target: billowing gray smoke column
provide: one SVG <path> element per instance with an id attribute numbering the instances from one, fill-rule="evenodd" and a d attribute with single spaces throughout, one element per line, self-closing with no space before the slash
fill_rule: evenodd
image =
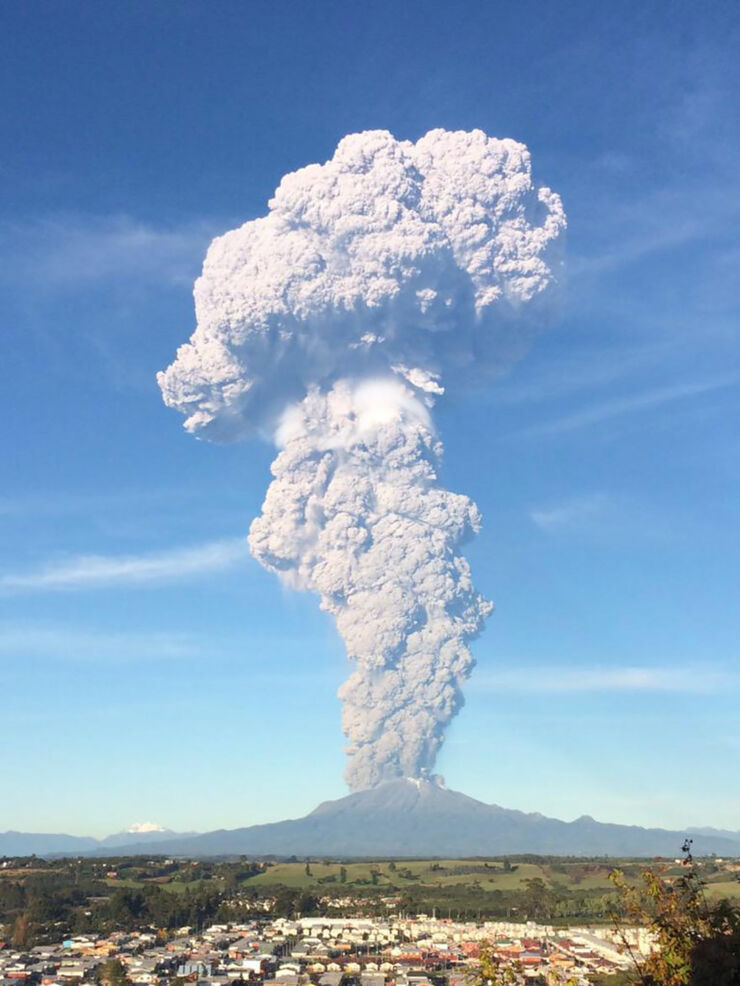
<path id="1" fill-rule="evenodd" d="M 480 630 L 490 607 L 475 590 L 459 545 L 479 527 L 478 509 L 468 498 L 441 489 L 436 476 L 442 449 L 429 413 L 442 394 L 482 384 L 526 352 L 532 333 L 548 321 L 559 278 L 565 217 L 558 195 L 532 183 L 528 150 L 523 145 L 482 134 L 435 130 L 413 145 L 380 130 L 343 138 L 331 161 L 284 176 L 266 215 L 214 240 L 195 288 L 197 329 L 169 368 L 157 376 L 166 403 L 187 415 L 186 429 L 204 437 L 227 441 L 257 434 L 272 437 L 280 448 L 261 516 L 252 525 L 249 541 L 253 555 L 292 587 L 313 590 L 334 618 L 356 669 L 340 690 L 349 760 L 346 777 L 353 790 L 400 776 L 415 777 L 432 768 L 446 725 L 462 704 L 461 686 L 473 664 L 467 644 Z"/>
<path id="2" fill-rule="evenodd" d="M 398 380 L 359 384 L 339 381 L 328 394 L 313 390 L 291 417 L 284 447 L 273 466 L 274 480 L 268 491 L 261 516 L 251 525 L 250 544 L 254 556 L 297 588 L 308 588 L 320 594 L 322 607 L 332 613 L 357 669 L 339 692 L 344 702 L 343 728 L 350 741 L 347 780 L 353 788 L 365 788 L 399 775 L 415 777 L 434 762 L 443 730 L 462 702 L 460 682 L 468 676 L 473 661 L 464 642 L 477 633 L 490 606 L 473 589 L 467 562 L 457 552 L 458 545 L 478 524 L 478 511 L 468 498 L 446 491 L 437 485 L 436 466 L 441 448 L 432 431 L 427 411 Z"/>

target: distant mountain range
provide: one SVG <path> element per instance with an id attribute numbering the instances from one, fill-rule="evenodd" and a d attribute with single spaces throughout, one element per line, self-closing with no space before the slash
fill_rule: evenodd
<path id="1" fill-rule="evenodd" d="M 740 841 L 740 830 L 734 831 L 719 829 L 711 827 L 692 827 L 687 829 L 687 833 L 692 837 L 696 835 L 712 837 L 720 837 L 736 841 Z"/>
<path id="2" fill-rule="evenodd" d="M 118 854 L 120 848 L 124 847 L 125 853 L 137 851 L 140 844 L 145 843 L 149 847 L 163 841 L 191 837 L 197 833 L 177 833 L 167 829 L 153 826 L 135 826 L 130 829 L 119 832 L 100 839 L 62 834 L 43 834 L 8 831 L 0 834 L 0 856 L 20 856 L 80 855 L 99 849 L 110 854 Z"/>
<path id="3" fill-rule="evenodd" d="M 740 856 L 740 834 L 704 829 L 677 831 L 601 823 L 586 815 L 568 822 L 485 804 L 433 781 L 405 779 L 323 803 L 304 818 L 202 834 L 177 834 L 165 831 L 119 833 L 104 840 L 11 833 L 0 834 L 0 855 L 50 854 L 211 856 L 251 855 L 355 857 L 418 856 L 456 857 L 532 853 L 546 855 L 676 857 L 687 834 L 692 835 L 694 853 Z"/>

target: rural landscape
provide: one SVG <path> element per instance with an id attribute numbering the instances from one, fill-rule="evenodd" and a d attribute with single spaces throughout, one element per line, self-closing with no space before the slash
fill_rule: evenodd
<path id="1" fill-rule="evenodd" d="M 107 931 L 152 926 L 171 930 L 186 924 L 200 929 L 207 923 L 234 921 L 269 914 L 278 917 L 325 915 L 375 917 L 391 914 L 424 914 L 463 921 L 512 919 L 559 925 L 613 922 L 618 896 L 610 876 L 617 868 L 635 885 L 646 865 L 645 860 L 591 859 L 521 856 L 500 859 L 432 860 L 238 860 L 234 861 L 149 859 L 128 856 L 99 859 L 21 859 L 0 861 L 0 918 L 10 938 L 16 921 L 27 919 L 35 937 L 42 940 L 89 931 Z M 740 860 L 704 859 L 699 864 L 709 898 L 740 900 Z M 668 878 L 682 875 L 682 862 L 662 863 Z"/>
<path id="2" fill-rule="evenodd" d="M 99 985 L 110 986 L 242 986 L 245 982 L 273 986 L 384 986 L 389 980 L 401 986 L 483 986 L 484 982 L 582 985 L 634 983 L 635 969 L 651 970 L 680 944 L 686 956 L 696 949 L 695 919 L 715 922 L 704 939 L 714 949 L 713 968 L 718 971 L 730 959 L 740 924 L 724 925 L 737 911 L 734 901 L 740 897 L 740 861 L 692 858 L 688 841 L 679 859 L 655 861 L 522 857 L 495 859 L 220 859 L 205 860 L 122 856 L 47 860 L 36 857 L 2 859 L 0 870 L 0 979 L 10 986 Z M 667 921 L 664 909 L 679 900 L 687 908 Z"/>

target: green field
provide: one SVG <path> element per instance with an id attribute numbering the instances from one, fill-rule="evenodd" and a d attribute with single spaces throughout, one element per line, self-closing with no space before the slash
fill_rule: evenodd
<path id="1" fill-rule="evenodd" d="M 450 859 L 340 862 L 336 861 L 269 862 L 262 873 L 240 877 L 239 885 L 256 893 L 271 891 L 281 887 L 318 894 L 341 895 L 344 891 L 376 895 L 413 893 L 414 898 L 425 892 L 445 892 L 445 896 L 460 899 L 468 896 L 479 899 L 491 894 L 524 891 L 531 880 L 539 880 L 554 892 L 575 895 L 611 894 L 615 890 L 608 877 L 615 865 L 624 870 L 629 880 L 635 879 L 646 861 L 543 860 L 536 863 L 498 860 L 458 860 Z M 157 885 L 173 893 L 210 888 L 216 889 L 225 883 L 217 865 L 213 873 L 196 880 L 181 880 L 178 872 L 169 877 L 124 876 L 104 880 L 111 889 L 136 888 Z M 725 871 L 707 876 L 707 894 L 713 897 L 740 898 L 740 882 Z M 668 871 L 675 876 L 680 874 L 679 868 Z"/>
<path id="2" fill-rule="evenodd" d="M 142 889 L 143 887 L 157 885 L 173 893 L 182 893 L 187 889 L 192 893 L 212 881 L 198 880 L 186 882 L 174 879 L 163 878 L 159 879 L 113 878 L 106 878 L 104 882 L 112 889 Z"/>
<path id="3" fill-rule="evenodd" d="M 740 900 L 740 881 L 735 880 L 731 882 L 724 880 L 713 882 L 708 883 L 705 889 L 705 894 L 713 899 L 727 898 L 726 899 Z"/>
<path id="4" fill-rule="evenodd" d="M 370 861 L 339 863 L 309 862 L 309 874 L 304 863 L 275 863 L 263 873 L 248 880 L 251 887 L 280 885 L 298 889 L 312 889 L 323 886 L 332 887 L 340 885 L 342 868 L 346 873 L 345 885 L 350 886 L 372 884 L 374 871 L 377 878 L 376 887 L 401 888 L 415 886 L 439 887 L 479 885 L 483 890 L 511 890 L 524 886 L 527 879 L 539 877 L 547 882 L 549 867 L 530 863 L 514 864 L 514 872 L 504 872 L 503 862 L 490 861 L 484 862 L 452 860 L 375 862 Z M 603 883 L 608 886 L 605 877 Z M 334 881 L 326 880 L 333 877 Z"/>

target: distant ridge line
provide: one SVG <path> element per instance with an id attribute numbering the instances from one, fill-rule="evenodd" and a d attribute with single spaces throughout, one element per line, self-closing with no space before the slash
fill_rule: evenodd
<path id="1" fill-rule="evenodd" d="M 677 857 L 687 833 L 692 836 L 695 855 L 740 856 L 740 836 L 708 829 L 679 831 L 598 822 L 586 814 L 570 822 L 487 804 L 445 787 L 433 779 L 400 779 L 332 801 L 324 801 L 303 818 L 199 834 L 157 833 L 157 839 L 147 838 L 147 832 L 125 841 L 126 832 L 102 841 L 74 836 L 44 836 L 15 833 L 0 834 L 0 855 L 143 855 L 195 857 L 245 855 L 260 856 L 403 857 L 459 857 L 531 854 L 564 856 Z M 37 849 L 12 848 L 13 844 L 29 846 L 35 841 Z M 45 839 L 47 848 L 38 848 Z"/>

